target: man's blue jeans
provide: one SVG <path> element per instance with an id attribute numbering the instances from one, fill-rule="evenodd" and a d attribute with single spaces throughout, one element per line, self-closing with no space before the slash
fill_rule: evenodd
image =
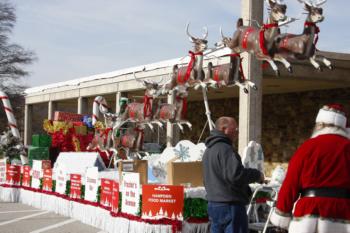
<path id="1" fill-rule="evenodd" d="M 210 233 L 248 233 L 248 218 L 246 213 L 246 209 L 244 205 L 236 205 L 228 203 L 214 202 L 208 202 L 208 212 L 209 218 L 211 225 Z"/>

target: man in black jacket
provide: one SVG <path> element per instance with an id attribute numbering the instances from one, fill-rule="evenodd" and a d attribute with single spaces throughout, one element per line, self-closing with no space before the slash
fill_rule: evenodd
<path id="1" fill-rule="evenodd" d="M 203 157 L 203 169 L 204 185 L 207 193 L 208 207 L 208 213 L 211 224 L 211 233 L 248 233 L 248 219 L 245 206 L 249 203 L 251 192 L 248 184 L 256 182 L 262 182 L 265 176 L 259 170 L 246 168 L 243 167 L 240 157 L 232 145 L 233 141 L 237 138 L 238 132 L 237 123 L 233 117 L 221 117 L 215 122 L 216 129 L 212 130 L 205 143 L 207 148 Z"/>

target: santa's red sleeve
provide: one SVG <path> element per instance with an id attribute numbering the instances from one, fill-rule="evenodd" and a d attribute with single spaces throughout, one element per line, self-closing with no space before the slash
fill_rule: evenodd
<path id="1" fill-rule="evenodd" d="M 293 207 L 295 202 L 299 197 L 299 193 L 301 188 L 300 185 L 300 180 L 302 168 L 302 164 L 303 158 L 307 152 L 305 142 L 295 153 L 292 157 L 288 165 L 288 170 L 284 181 L 279 191 L 278 196 L 276 207 L 271 217 L 271 222 L 275 225 L 282 228 L 287 229 L 291 220 Z"/>

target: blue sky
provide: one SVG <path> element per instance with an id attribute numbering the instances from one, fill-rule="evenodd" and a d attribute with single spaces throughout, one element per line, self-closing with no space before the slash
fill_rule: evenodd
<path id="1" fill-rule="evenodd" d="M 141 65 L 184 56 L 191 47 L 185 32 L 185 24 L 190 21 L 190 32 L 195 35 L 202 35 L 204 26 L 208 27 L 209 34 L 208 38 L 210 47 L 220 39 L 219 29 L 221 25 L 226 35 L 231 35 L 235 29 L 236 20 L 240 17 L 240 0 L 193 0 L 189 1 L 179 0 L 174 1 L 158 0 L 131 0 L 127 1 L 113 0 L 10 0 L 16 8 L 17 22 L 11 39 L 25 48 L 32 50 L 36 53 L 38 59 L 34 64 L 27 67 L 31 74 L 24 80 L 26 84 L 31 87 L 90 76 L 129 67 Z M 321 50 L 350 53 L 350 31 L 347 26 L 350 21 L 350 0 L 330 0 L 323 5 L 325 21 L 319 24 L 321 31 L 317 47 Z M 302 5 L 296 0 L 285 0 L 288 16 L 301 18 L 300 20 L 281 30 L 284 32 L 301 33 L 305 17 Z"/>

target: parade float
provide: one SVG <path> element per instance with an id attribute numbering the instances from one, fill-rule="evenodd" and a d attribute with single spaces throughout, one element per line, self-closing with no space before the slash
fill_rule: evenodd
<path id="1" fill-rule="evenodd" d="M 278 26 L 295 21 L 287 18 L 285 5 L 276 0 L 269 0 L 268 4 L 270 11 L 268 23 L 261 26 L 243 26 L 242 21 L 238 20 L 238 28 L 231 39 L 222 34 L 222 40 L 217 49 L 229 47 L 231 52 L 222 56 L 231 58 L 228 64 L 220 65 L 209 63 L 207 69 L 203 69 L 203 61 L 207 55 L 207 28 L 202 38 L 191 36 L 188 23 L 185 31 L 194 45 L 188 56 L 189 62 L 175 65 L 169 80 L 164 81 L 147 80 L 138 78 L 137 73 L 133 73 L 134 78 L 143 85 L 145 91 L 141 102 L 132 102 L 122 97 L 118 107 L 119 111 L 113 114 L 102 96 L 97 96 L 94 101 L 92 115 L 86 115 L 56 111 L 53 120 L 44 120 L 43 125 L 46 134 L 32 135 L 32 143 L 25 152 L 6 93 L 0 92 L 11 131 L 2 133 L 0 149 L 5 158 L 0 160 L 0 199 L 4 201 L 19 202 L 74 218 L 109 232 L 209 232 L 209 223 L 207 213 L 207 204 L 202 178 L 202 166 L 201 161 L 205 148 L 204 142 L 196 144 L 187 140 L 180 141 L 173 147 L 167 147 L 162 150 L 145 150 L 144 139 L 145 131 L 152 131 L 156 127 L 165 128 L 166 123 L 172 125 L 186 135 L 186 131 L 191 129 L 191 122 L 186 118 L 188 90 L 201 88 L 207 122 L 210 131 L 214 126 L 206 93 L 212 89 L 224 87 L 239 87 L 247 94 L 249 89 L 256 90 L 257 86 L 243 75 L 240 53 L 247 51 L 253 53 L 257 59 L 269 62 L 273 70 L 278 74 L 278 69 L 273 60 L 281 61 L 291 73 L 291 66 L 287 59 L 308 59 L 318 69 L 315 52 L 318 30 L 315 24 L 321 20 L 311 14 L 317 13 L 322 15 L 322 11 L 316 11 L 323 2 L 316 4 L 304 1 L 308 14 L 303 35 L 279 34 Z M 250 142 L 244 152 L 242 160 L 245 167 L 252 167 L 264 171 L 263 163 L 264 157 L 261 145 L 255 142 Z M 280 185 L 283 180 L 283 169 L 278 168 L 272 180 Z M 174 95 L 174 104 L 162 103 L 162 98 L 170 94 Z M 319 57 L 329 69 L 334 68 L 327 59 Z M 301 44 L 306 48 L 302 51 L 296 51 L 296 44 Z M 265 201 L 271 197 L 257 195 Z"/>

